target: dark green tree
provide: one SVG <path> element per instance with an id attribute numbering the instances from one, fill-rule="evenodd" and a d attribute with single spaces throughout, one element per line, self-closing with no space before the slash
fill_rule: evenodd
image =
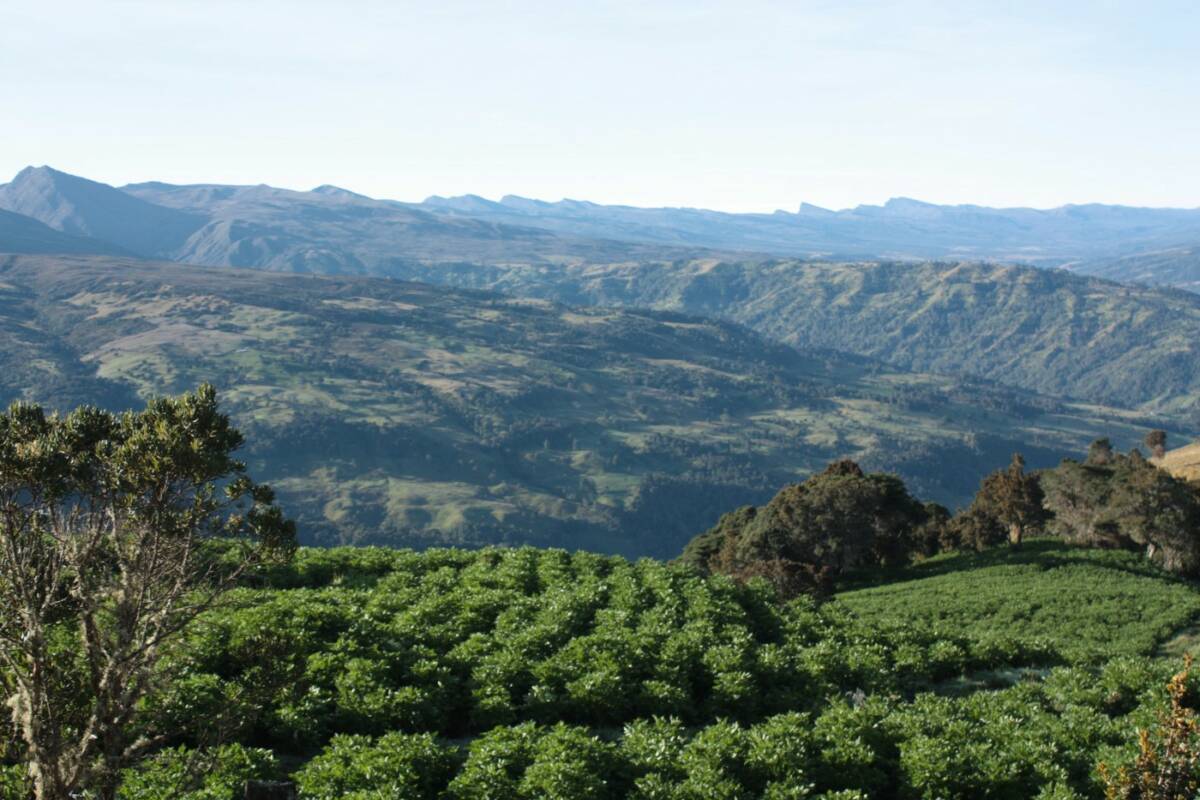
<path id="1" fill-rule="evenodd" d="M 924 503 L 925 519 L 913 532 L 912 539 L 915 552 L 927 557 L 934 555 L 944 549 L 953 549 L 953 547 L 944 547 L 943 543 L 947 541 L 948 537 L 947 531 L 951 523 L 952 516 L 947 508 L 940 504 L 932 502 Z"/>
<path id="2" fill-rule="evenodd" d="M 49 415 L 36 405 L 16 404 L 0 416 L 0 681 L 24 748 L 36 798 L 65 800 L 86 789 L 103 798 L 115 797 L 119 769 L 158 743 L 154 733 L 141 726 L 142 700 L 163 676 L 156 671 L 165 646 L 194 616 L 211 607 L 244 571 L 269 559 L 287 555 L 294 545 L 295 526 L 283 516 L 268 488 L 254 483 L 233 455 L 243 439 L 219 410 L 215 390 L 206 384 L 194 393 L 150 402 L 144 410 L 116 415 L 86 406 L 65 416 Z M 216 536 L 230 541 L 220 552 L 206 543 Z"/>
<path id="3" fill-rule="evenodd" d="M 824 471 L 804 481 L 784 488 L 763 508 L 743 509 L 724 517 L 717 527 L 694 540 L 685 551 L 685 558 L 714 571 L 745 579 L 765 576 L 784 596 L 803 591 L 824 591 L 837 573 L 869 563 L 893 564 L 905 561 L 915 548 L 914 532 L 926 519 L 926 510 L 894 475 L 866 474 L 851 460 L 831 463 Z"/>
<path id="4" fill-rule="evenodd" d="M 1036 476 L 1025 472 L 1024 458 L 1018 453 L 1013 456 L 1009 467 L 995 472 L 985 477 L 973 503 L 978 510 L 995 518 L 1007 531 L 1010 544 L 1019 547 L 1028 531 L 1040 528 L 1048 518 L 1043 505 L 1043 492 Z"/>
<path id="5" fill-rule="evenodd" d="M 1003 543 L 1006 538 L 1006 531 L 999 521 L 992 514 L 984 512 L 978 505 L 973 504 L 966 509 L 954 516 L 943 532 L 942 549 L 969 549 L 979 551 Z"/>
<path id="6" fill-rule="evenodd" d="M 1167 433 L 1163 430 L 1158 429 L 1150 431 L 1146 435 L 1144 441 L 1154 458 L 1161 458 L 1165 455 L 1167 442 Z"/>
<path id="7" fill-rule="evenodd" d="M 1108 506 L 1113 492 L 1113 465 L 1125 457 L 1110 455 L 1102 461 L 1092 458 L 1094 450 L 1090 450 L 1087 462 L 1083 464 L 1067 459 L 1058 467 L 1043 474 L 1044 506 L 1053 516 L 1050 526 L 1054 533 L 1075 544 L 1090 546 L 1117 546 L 1126 544 Z"/>
<path id="8" fill-rule="evenodd" d="M 1195 487 L 1146 461 L 1135 450 L 1114 472 L 1112 493 L 1107 513 L 1129 540 L 1145 549 L 1146 556 L 1170 571 L 1193 574 L 1200 568 L 1200 494 Z"/>

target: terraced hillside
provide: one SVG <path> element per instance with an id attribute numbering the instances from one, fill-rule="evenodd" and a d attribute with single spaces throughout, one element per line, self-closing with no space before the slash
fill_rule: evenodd
<path id="1" fill-rule="evenodd" d="M 0 399 L 25 398 L 64 407 L 88 401 L 124 408 L 156 393 L 178 392 L 210 380 L 249 437 L 254 473 L 277 485 L 309 542 L 441 543 L 538 542 L 624 553 L 672 555 L 731 506 L 766 501 L 779 486 L 842 456 L 853 456 L 870 468 L 896 470 L 920 495 L 954 505 L 972 495 L 981 475 L 1023 450 L 1033 465 L 1048 465 L 1103 434 L 1128 447 L 1156 422 L 1093 406 L 1074 405 L 991 386 L 898 372 L 872 361 L 774 344 L 736 325 L 667 313 L 575 308 L 414 283 L 194 268 L 128 259 L 28 257 L 0 259 Z"/>

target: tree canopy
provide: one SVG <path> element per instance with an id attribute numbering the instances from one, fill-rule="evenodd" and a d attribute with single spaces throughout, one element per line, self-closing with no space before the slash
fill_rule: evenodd
<path id="1" fill-rule="evenodd" d="M 48 414 L 39 406 L 17 403 L 0 415 L 0 667 L 0 677 L 15 729 L 27 751 L 30 775 L 38 798 L 67 798 L 85 785 L 111 797 L 120 768 L 156 743 L 156 732 L 139 725 L 143 699 L 150 691 L 165 644 L 249 568 L 292 551 L 296 529 L 275 504 L 270 488 L 255 483 L 234 455 L 243 438 L 219 409 L 215 390 L 206 384 L 193 393 L 151 401 L 144 410 L 117 414 L 84 406 L 64 416 Z M 231 542 L 222 550 L 206 546 L 217 537 Z"/>

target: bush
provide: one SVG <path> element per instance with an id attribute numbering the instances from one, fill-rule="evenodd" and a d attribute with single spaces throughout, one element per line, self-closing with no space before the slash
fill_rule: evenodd
<path id="1" fill-rule="evenodd" d="M 549 730 L 535 745 L 532 758 L 519 784 L 520 797 L 534 800 L 620 800 L 626 796 L 624 777 L 617 761 L 615 747 L 592 736 L 584 729 L 560 724 Z"/>
<path id="2" fill-rule="evenodd" d="M 279 777 L 279 767 L 272 753 L 266 750 L 247 748 L 237 743 L 206 750 L 190 750 L 184 747 L 163 750 L 123 774 L 119 794 L 123 800 L 240 800 L 245 782 L 249 780 L 267 780 Z"/>
<path id="3" fill-rule="evenodd" d="M 465 763 L 449 785 L 447 796 L 456 800 L 481 800 L 485 798 L 517 798 L 521 796 L 519 788 L 526 769 L 532 763 L 541 730 L 532 722 L 512 727 L 495 728 L 471 743 Z"/>
<path id="4" fill-rule="evenodd" d="M 390 733 L 374 741 L 365 736 L 342 735 L 334 737 L 324 751 L 305 765 L 294 777 L 303 796 L 312 800 L 333 800 L 337 798 L 357 798 L 377 800 L 436 800 L 451 779 L 458 765 L 454 751 L 439 744 L 431 734 Z"/>
<path id="5" fill-rule="evenodd" d="M 26 770 L 22 764 L 0 766 L 0 800 L 28 800 L 31 793 L 31 787 L 29 783 Z"/>

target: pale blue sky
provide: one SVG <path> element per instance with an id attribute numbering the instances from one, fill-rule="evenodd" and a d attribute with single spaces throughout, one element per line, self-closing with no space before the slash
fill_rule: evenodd
<path id="1" fill-rule="evenodd" d="M 1044 206 L 1089 201 L 1200 207 L 1200 2 L 772 2 L 765 0 L 662 2 L 438 2 L 305 2 L 0 0 L 0 181 L 33 162 L 119 184 L 131 181 L 266 183 L 294 188 L 333 183 L 376 196 L 416 201 L 431 193 L 568 197 L 644 205 L 687 205 L 733 210 L 794 209 L 802 200 L 836 208 L 903 195 L 938 202 Z"/>

